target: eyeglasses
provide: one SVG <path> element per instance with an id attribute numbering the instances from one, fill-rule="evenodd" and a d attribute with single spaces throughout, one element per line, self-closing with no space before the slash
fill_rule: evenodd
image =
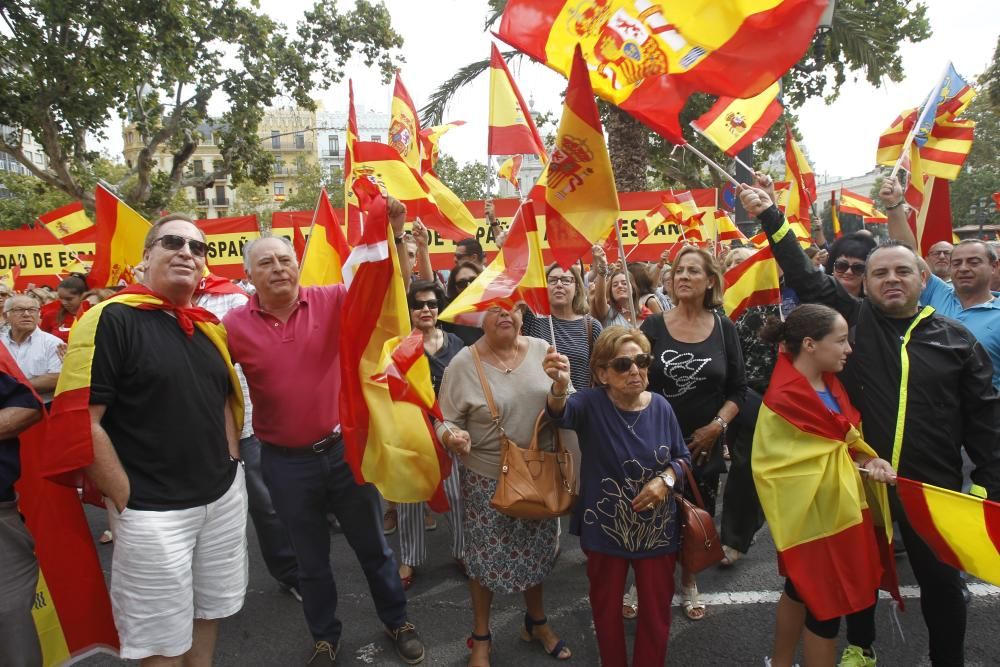
<path id="1" fill-rule="evenodd" d="M 846 260 L 837 260 L 833 266 L 836 273 L 845 273 L 850 272 L 857 276 L 863 275 L 865 271 L 865 262 L 853 263 L 849 262 Z"/>
<path id="2" fill-rule="evenodd" d="M 208 246 L 205 242 L 199 240 L 187 238 L 179 235 L 166 234 L 154 240 L 153 244 L 160 243 L 165 250 L 172 251 L 178 251 L 187 245 L 192 256 L 200 258 L 204 258 L 207 254 Z"/>
<path id="3" fill-rule="evenodd" d="M 466 278 L 464 279 L 460 279 L 455 281 L 455 286 L 463 289 L 466 288 L 475 281 L 475 278 Z"/>
<path id="4" fill-rule="evenodd" d="M 928 256 L 936 256 L 949 257 L 953 254 L 951 250 L 933 250 L 928 253 Z"/>
<path id="5" fill-rule="evenodd" d="M 619 373 L 625 373 L 631 370 L 633 363 L 640 369 L 646 369 L 652 364 L 652 355 L 645 353 L 641 353 L 631 357 L 617 357 L 611 360 L 608 365 L 611 369 Z"/>
<path id="6" fill-rule="evenodd" d="M 424 309 L 425 307 L 430 310 L 436 310 L 439 306 L 439 302 L 435 299 L 430 300 L 415 300 L 412 302 L 411 309 L 415 311 L 419 311 Z"/>
<path id="7" fill-rule="evenodd" d="M 40 308 L 36 307 L 23 307 L 19 308 L 12 308 L 6 312 L 9 314 L 17 315 L 24 314 L 36 314 L 40 312 Z"/>
<path id="8" fill-rule="evenodd" d="M 560 284 L 567 287 L 575 284 L 575 278 L 571 275 L 553 276 L 551 275 L 547 277 L 547 284 L 553 286 Z"/>
<path id="9" fill-rule="evenodd" d="M 506 313 L 511 314 L 512 312 L 511 310 L 502 306 L 498 305 L 494 305 L 487 308 L 486 312 L 490 314 L 497 315 L 501 313 Z"/>

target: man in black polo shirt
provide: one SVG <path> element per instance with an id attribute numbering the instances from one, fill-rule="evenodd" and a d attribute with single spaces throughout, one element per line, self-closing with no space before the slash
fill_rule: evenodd
<path id="1" fill-rule="evenodd" d="M 189 219 L 171 215 L 157 222 L 146 237 L 144 256 L 146 294 L 120 296 L 90 311 L 84 318 L 97 318 L 96 325 L 81 321 L 82 331 L 94 330 L 89 404 L 95 460 L 86 471 L 107 498 L 115 544 L 110 593 L 123 658 L 159 664 L 211 664 L 219 620 L 241 609 L 247 585 L 246 496 L 243 472 L 239 465 L 236 420 L 228 399 L 235 388 L 218 321 L 208 312 L 190 305 L 205 266 L 206 247 L 203 234 Z M 70 349 L 83 342 L 83 333 L 71 339 Z"/>

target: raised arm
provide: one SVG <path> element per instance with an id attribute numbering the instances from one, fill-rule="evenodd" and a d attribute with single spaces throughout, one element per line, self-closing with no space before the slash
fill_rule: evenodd
<path id="1" fill-rule="evenodd" d="M 906 219 L 906 213 L 907 207 L 904 201 L 902 188 L 898 180 L 892 176 L 888 176 L 883 179 L 879 192 L 879 197 L 886 209 L 889 237 L 903 243 L 907 244 L 919 254 L 919 249 L 915 236 Z"/>
<path id="2" fill-rule="evenodd" d="M 594 282 L 595 287 L 589 297 L 591 312 L 592 316 L 599 321 L 604 322 L 608 314 L 609 308 L 607 298 L 607 278 L 608 266 L 604 250 L 599 244 L 592 247 L 594 273 L 595 277 Z"/>
<path id="3" fill-rule="evenodd" d="M 398 200 L 389 196 L 388 203 L 388 216 L 392 231 L 399 260 L 401 275 L 403 280 L 404 288 L 408 290 L 411 276 L 411 268 L 408 255 L 406 251 L 404 239 L 404 228 L 406 213 L 406 207 Z"/>
<path id="4" fill-rule="evenodd" d="M 418 273 L 422 280 L 435 280 L 435 276 L 430 257 L 429 248 L 429 232 L 419 219 L 413 223 L 412 230 L 412 237 L 416 243 L 416 260 Z"/>

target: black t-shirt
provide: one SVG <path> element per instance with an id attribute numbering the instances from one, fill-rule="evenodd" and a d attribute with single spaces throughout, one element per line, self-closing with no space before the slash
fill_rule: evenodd
<path id="1" fill-rule="evenodd" d="M 441 327 L 446 332 L 454 334 L 461 339 L 465 346 L 469 346 L 475 343 L 484 334 L 481 328 L 472 326 L 457 324 L 449 322 L 442 322 Z"/>
<path id="2" fill-rule="evenodd" d="M 97 327 L 91 378 L 90 404 L 107 406 L 102 422 L 130 480 L 131 490 L 128 508 L 144 510 L 165 510 L 184 509 L 205 505 L 221 497 L 233 482 L 237 463 L 229 456 L 225 427 L 225 405 L 231 387 L 227 365 L 210 339 L 197 329 L 189 340 L 173 317 L 162 311 L 141 310 L 121 304 L 111 304 L 104 309 Z"/>
<path id="3" fill-rule="evenodd" d="M 465 346 L 464 342 L 456 335 L 448 332 L 444 332 L 444 341 L 441 348 L 433 355 L 425 354 L 429 361 L 431 377 L 435 395 L 439 392 L 445 369 L 451 361 Z"/>
<path id="4" fill-rule="evenodd" d="M 14 484 L 20 476 L 19 438 L 13 438 L 0 439 L 0 502 L 7 502 L 15 500 Z M 38 409 L 42 406 L 29 388 L 10 375 L 0 372 L 0 409 L 14 407 Z"/>

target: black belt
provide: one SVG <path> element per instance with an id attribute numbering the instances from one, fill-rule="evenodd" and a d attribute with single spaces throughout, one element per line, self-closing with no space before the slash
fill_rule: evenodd
<path id="1" fill-rule="evenodd" d="M 332 448 L 342 441 L 342 433 L 338 431 L 329 435 L 324 438 L 306 446 L 298 447 L 292 447 L 276 445 L 272 443 L 261 441 L 261 443 L 282 454 L 291 456 L 300 455 L 316 455 L 324 453 Z"/>

